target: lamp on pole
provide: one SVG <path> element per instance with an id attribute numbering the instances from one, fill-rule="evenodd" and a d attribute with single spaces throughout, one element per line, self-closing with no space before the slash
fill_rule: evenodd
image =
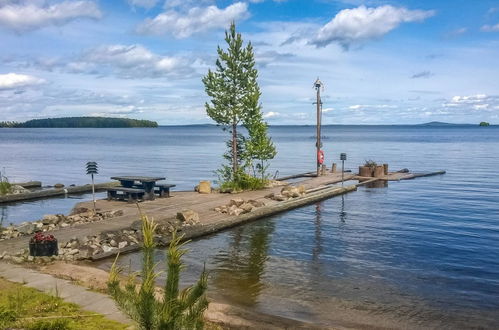
<path id="1" fill-rule="evenodd" d="M 95 162 L 87 162 L 86 165 L 86 169 L 87 175 L 91 175 L 92 185 L 93 203 L 94 215 L 96 212 L 96 204 L 95 191 L 94 178 L 94 174 L 98 174 L 98 170 L 97 163 Z"/>
<path id="2" fill-rule="evenodd" d="M 322 107 L 322 103 L 320 95 L 320 91 L 324 89 L 323 83 L 317 78 L 314 84 L 314 88 L 316 89 L 316 100 L 315 104 L 317 105 L 317 133 L 316 131 L 317 137 L 316 143 L 317 155 L 317 176 L 321 175 L 320 174 L 320 168 L 324 160 L 324 154 L 322 150 L 321 151 L 322 146 L 321 139 L 321 129 Z"/>

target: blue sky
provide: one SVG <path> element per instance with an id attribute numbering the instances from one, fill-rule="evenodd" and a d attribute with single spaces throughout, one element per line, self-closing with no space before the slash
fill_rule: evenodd
<path id="1" fill-rule="evenodd" d="M 318 76 L 324 82 L 323 103 L 326 124 L 409 124 L 437 121 L 460 123 L 476 123 L 483 121 L 499 124 L 499 1 L 395 0 L 279 0 L 220 1 L 210 0 L 81 0 L 0 0 L 0 120 L 22 121 L 35 118 L 92 115 L 151 119 L 165 125 L 211 123 L 203 108 L 207 98 L 200 78 L 215 64 L 217 45 L 224 46 L 224 31 L 233 19 L 244 39 L 254 44 L 265 117 L 270 124 L 314 124 L 313 83 Z"/>

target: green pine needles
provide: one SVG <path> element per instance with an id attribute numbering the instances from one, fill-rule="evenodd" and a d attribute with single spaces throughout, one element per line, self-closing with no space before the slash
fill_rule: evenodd
<path id="1" fill-rule="evenodd" d="M 236 189 L 251 189 L 263 187 L 267 179 L 266 172 L 268 165 L 268 161 L 274 158 L 276 154 L 275 146 L 267 133 L 268 127 L 264 120 L 260 100 L 261 92 L 257 81 L 258 73 L 255 64 L 253 48 L 251 42 L 244 46 L 241 34 L 236 32 L 234 21 L 225 33 L 225 40 L 227 44 L 227 51 L 218 46 L 217 52 L 216 71 L 209 70 L 207 74 L 203 79 L 205 90 L 210 99 L 205 105 L 207 113 L 216 123 L 231 134 L 231 138 L 227 143 L 228 151 L 223 155 L 230 165 L 223 165 L 218 172 L 222 186 L 230 187 Z M 243 135 L 239 130 L 241 124 L 246 130 L 248 135 Z"/>
<path id="2" fill-rule="evenodd" d="M 204 325 L 203 313 L 208 308 L 208 301 L 206 297 L 207 283 L 208 277 L 204 269 L 197 283 L 183 290 L 179 289 L 180 272 L 185 268 L 180 258 L 188 251 L 182 246 L 188 242 L 181 243 L 182 236 L 177 236 L 174 231 L 167 253 L 167 275 L 162 296 L 156 289 L 155 283 L 159 274 L 155 270 L 156 265 L 153 258 L 155 248 L 154 235 L 157 225 L 146 216 L 142 214 L 143 252 L 143 262 L 141 274 L 141 283 L 137 284 L 138 273 L 130 273 L 123 287 L 119 278 L 123 270 L 116 265 L 116 259 L 111 269 L 108 285 L 109 291 L 111 295 L 121 309 L 144 330 L 203 329 Z"/>

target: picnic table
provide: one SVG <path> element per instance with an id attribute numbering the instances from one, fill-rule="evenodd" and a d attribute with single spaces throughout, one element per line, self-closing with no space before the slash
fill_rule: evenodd
<path id="1" fill-rule="evenodd" d="M 144 200 L 154 200 L 155 198 L 154 189 L 157 181 L 165 180 L 165 177 L 158 177 L 136 176 L 114 176 L 116 177 L 111 177 L 111 179 L 120 181 L 122 188 L 132 190 L 132 189 L 139 190 L 135 188 L 138 186 L 144 190 Z M 134 183 L 139 181 L 139 184 Z"/>

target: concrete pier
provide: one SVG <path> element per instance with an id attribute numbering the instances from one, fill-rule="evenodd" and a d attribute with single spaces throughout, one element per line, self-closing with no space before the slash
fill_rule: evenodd
<path id="1" fill-rule="evenodd" d="M 140 208 L 144 214 L 154 218 L 156 222 L 166 224 L 170 220 L 175 218 L 177 213 L 184 210 L 192 210 L 199 214 L 199 223 L 191 226 L 180 228 L 185 240 L 206 235 L 247 222 L 273 215 L 339 195 L 353 192 L 361 185 L 382 180 L 406 180 L 424 176 L 443 174 L 444 170 L 430 173 L 403 173 L 395 172 L 379 178 L 367 177 L 361 177 L 351 173 L 345 173 L 344 177 L 345 181 L 358 180 L 360 182 L 343 187 L 337 184 L 341 182 L 341 172 L 329 172 L 322 176 L 311 178 L 308 172 L 301 176 L 292 176 L 296 179 L 303 179 L 298 182 L 294 182 L 293 185 L 302 185 L 306 191 L 305 195 L 284 201 L 279 201 L 266 198 L 269 194 L 277 194 L 281 192 L 282 186 L 278 186 L 255 191 L 248 191 L 236 194 L 224 194 L 220 193 L 202 194 L 193 191 L 173 192 L 171 198 L 159 198 L 153 201 L 145 201 L 140 203 Z M 50 232 L 61 242 L 66 242 L 74 238 L 81 240 L 86 236 L 94 236 L 111 231 L 118 231 L 130 228 L 134 222 L 140 219 L 137 205 L 116 201 L 98 200 L 97 209 L 102 212 L 114 210 L 123 210 L 123 215 L 107 220 L 81 224 L 56 230 Z M 264 202 L 264 206 L 255 209 L 248 213 L 237 215 L 229 215 L 215 211 L 215 208 L 226 205 L 234 198 Z M 0 241 L 0 254 L 4 251 L 8 254 L 14 254 L 28 247 L 29 236 L 15 238 Z M 114 249 L 109 252 L 98 254 L 91 258 L 94 260 L 111 257 L 119 253 L 135 251 L 140 248 L 140 245 L 130 245 L 120 249 Z M 92 209 L 92 202 L 85 202 L 76 204 L 76 207 Z M 168 244 L 169 236 L 162 240 L 163 244 Z"/>

